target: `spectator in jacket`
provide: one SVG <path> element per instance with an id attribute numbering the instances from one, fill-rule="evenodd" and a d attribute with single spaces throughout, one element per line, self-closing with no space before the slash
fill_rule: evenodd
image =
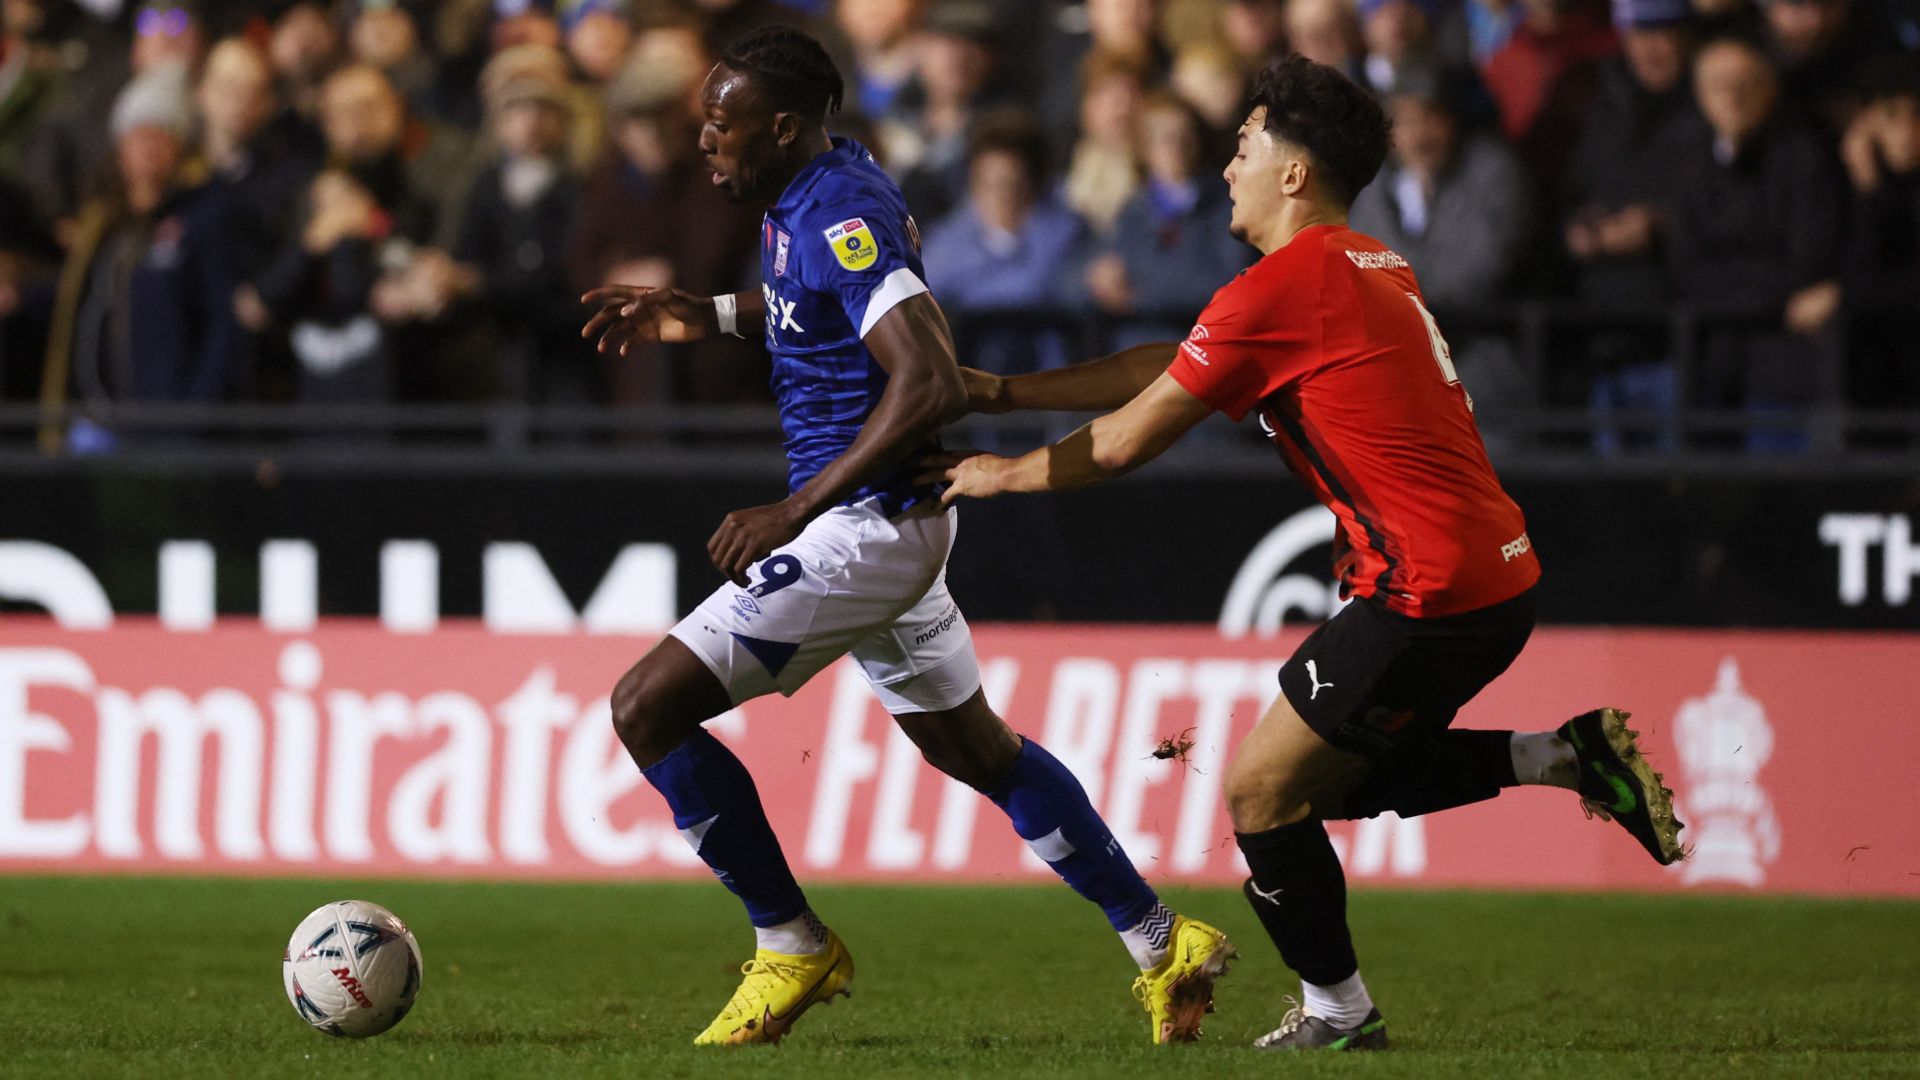
<path id="1" fill-rule="evenodd" d="M 1099 237 L 1107 235 L 1120 211 L 1139 184 L 1136 132 L 1140 104 L 1146 91 L 1146 69 L 1117 54 L 1094 53 L 1082 65 L 1084 88 L 1080 106 L 1080 132 L 1072 147 L 1061 191 L 1065 202 Z"/>
<path id="2" fill-rule="evenodd" d="M 1580 127 L 1563 183 L 1561 237 L 1575 296 L 1600 308 L 1645 310 L 1653 317 L 1649 326 L 1600 329 L 1582 337 L 1586 363 L 1553 370 L 1558 401 L 1590 396 L 1601 414 L 1617 405 L 1636 410 L 1667 410 L 1675 403 L 1665 321 L 1657 316 L 1669 305 L 1672 287 L 1664 259 L 1673 200 L 1681 184 L 1674 165 L 1700 130 L 1689 79 L 1693 16 L 1686 0 L 1615 0 L 1614 16 L 1623 44 L 1622 56 L 1605 63 L 1598 92 Z M 1616 449 L 1622 440 L 1604 420 L 1601 448 Z"/>
<path id="3" fill-rule="evenodd" d="M 1710 128 L 1692 141 L 1684 158 L 1671 238 L 1671 267 L 1679 292 L 1713 322 L 1703 342 L 1702 396 L 1709 405 L 1744 404 L 1755 411 L 1790 411 L 1830 394 L 1836 373 L 1831 343 L 1819 337 L 1820 326 L 1796 310 L 1823 291 L 1835 272 L 1842 232 L 1843 188 L 1818 137 L 1780 116 L 1778 74 L 1760 47 L 1739 39 L 1722 39 L 1704 46 L 1694 65 L 1694 91 Z M 1758 429 L 1748 442 L 1753 449 L 1793 449 L 1806 445 L 1804 434 L 1776 429 L 1773 435 Z"/>
<path id="4" fill-rule="evenodd" d="M 1417 275 L 1425 301 L 1447 327 L 1449 311 L 1468 315 L 1500 300 L 1513 280 L 1525 254 L 1532 223 L 1531 193 L 1520 162 L 1494 134 L 1466 130 L 1455 106 L 1436 79 L 1407 80 L 1387 103 L 1392 123 L 1392 158 L 1373 183 L 1361 192 L 1349 213 L 1353 229 L 1375 237 L 1407 259 Z M 1449 327 L 1448 336 L 1457 369 L 1473 394 L 1490 440 L 1496 438 L 1500 404 L 1524 397 L 1531 389 L 1503 339 Z"/>
<path id="5" fill-rule="evenodd" d="M 1830 297 L 1802 297 L 1801 321 L 1815 324 L 1824 305 L 1841 306 L 1852 316 L 1850 394 L 1854 403 L 1875 407 L 1920 407 L 1920 316 L 1914 301 L 1920 297 L 1920 66 L 1910 57 L 1887 57 L 1867 71 L 1863 80 L 1864 107 L 1848 129 L 1842 153 L 1855 198 L 1843 272 Z"/>
<path id="6" fill-rule="evenodd" d="M 758 287 L 760 214 L 733 204 L 712 186 L 709 170 L 697 154 L 698 121 L 692 103 L 708 65 L 697 37 L 670 48 L 654 46 L 630 62 L 608 91 L 608 113 L 614 144 L 587 179 L 567 259 L 577 293 L 607 282 L 681 288 L 702 296 Z M 760 340 L 718 335 L 686 346 L 645 345 L 645 354 L 608 358 L 604 374 L 614 402 L 626 405 L 656 404 L 666 400 L 714 403 L 767 400 L 769 394 L 764 347 Z"/>
<path id="7" fill-rule="evenodd" d="M 951 0 L 932 9 L 921 38 L 917 78 L 896 121 L 883 126 L 885 150 L 891 168 L 902 174 L 900 183 L 910 211 L 923 221 L 943 218 L 965 195 L 968 139 L 975 122 L 994 97 L 994 82 L 1001 63 L 1001 40 L 992 9 L 985 3 Z"/>
<path id="8" fill-rule="evenodd" d="M 500 345 L 495 353 L 509 398 L 579 404 L 603 398 L 593 351 L 578 339 L 578 298 L 565 269 L 564 255 L 579 196 L 579 186 L 566 161 L 569 113 L 565 85 L 556 80 L 531 72 L 496 83 L 487 99 L 493 138 L 501 151 L 473 185 L 451 252 L 459 271 L 451 280 L 453 294 L 440 307 L 456 298 L 478 302 Z"/>
<path id="9" fill-rule="evenodd" d="M 1201 159 L 1203 126 L 1197 114 L 1182 101 L 1163 92 L 1150 96 L 1141 113 L 1139 140 L 1147 179 L 1122 210 L 1111 238 L 1086 269 L 1086 287 L 1097 309 L 1120 321 L 1113 343 L 1114 348 L 1181 338 L 1217 287 L 1250 263 L 1253 251 L 1230 235 L 1231 202 L 1217 172 Z"/>
<path id="10" fill-rule="evenodd" d="M 976 346 L 971 354 L 980 365 L 1007 374 L 1060 365 L 1068 358 L 1066 339 L 1058 333 L 1026 327 L 971 325 L 967 317 L 997 311 L 1060 312 L 1071 298 L 1070 273 L 1085 229 L 1077 215 L 1047 195 L 1045 133 L 1022 113 L 998 114 L 981 122 L 970 145 L 968 198 L 953 214 L 927 232 L 924 255 L 930 287 L 946 311 L 958 317 L 960 336 Z"/>
<path id="11" fill-rule="evenodd" d="M 1354 229 L 1373 236 L 1411 261 L 1427 301 L 1435 308 L 1482 305 L 1498 298 L 1518 267 L 1531 225 L 1530 196 L 1525 177 L 1513 154 L 1496 136 L 1464 129 L 1455 106 L 1436 80 L 1425 79 L 1407 84 L 1387 101 L 1393 125 L 1392 157 L 1376 179 L 1358 196 L 1350 214 Z"/>
<path id="12" fill-rule="evenodd" d="M 289 120 L 279 109 L 267 54 L 244 38 L 229 38 L 217 44 L 210 53 L 195 94 L 200 113 L 199 151 L 216 181 L 227 190 L 233 215 L 234 261 L 245 294 L 268 261 L 279 251 L 295 227 L 297 207 L 306 185 L 322 163 L 323 148 L 308 142 L 306 126 Z M 252 330 L 263 330 L 265 313 L 254 295 L 241 302 L 242 321 Z"/>
<path id="13" fill-rule="evenodd" d="M 134 9 L 132 42 L 129 49 L 108 33 L 97 33 L 87 46 L 88 61 L 72 73 L 61 94 L 40 119 L 28 153 L 29 185 L 44 213 L 63 224 L 60 231 L 67 232 L 81 203 L 116 181 L 118 143 L 104 122 L 130 78 L 169 66 L 190 72 L 197 68 L 205 48 L 201 11 L 195 0 L 146 0 Z"/>
<path id="14" fill-rule="evenodd" d="M 257 287 L 263 303 L 281 325 L 288 327 L 296 364 L 295 397 L 309 402 L 374 402 L 391 400 L 396 392 L 393 366 L 411 322 L 433 316 L 452 268 L 450 260 L 427 247 L 434 231 L 436 202 L 415 183 L 408 153 L 409 119 L 403 99 L 377 68 L 355 65 L 336 72 L 322 86 L 320 119 L 327 140 L 329 166 L 308 187 L 303 223 L 260 278 Z"/>
<path id="15" fill-rule="evenodd" d="M 1481 74 L 1498 111 L 1500 130 L 1531 168 L 1536 179 L 1550 183 L 1559 176 L 1579 123 L 1598 86 L 1600 64 L 1618 51 L 1616 38 L 1603 13 L 1592 10 L 1585 0 L 1519 0 L 1525 15 L 1504 46 L 1490 58 Z"/>
<path id="16" fill-rule="evenodd" d="M 1050 146 L 1061 147 L 1076 130 L 1084 137 L 1086 132 L 1085 104 L 1089 90 L 1103 74 L 1118 68 L 1134 72 L 1142 84 L 1159 84 L 1167 73 L 1170 56 L 1157 34 L 1162 0 L 1086 0 L 1081 8 L 1086 18 L 1070 26 L 1057 20 L 1042 49 L 1043 73 L 1040 85 L 1039 116 L 1050 137 Z"/>
<path id="17" fill-rule="evenodd" d="M 166 65 L 139 76 L 121 93 L 110 118 L 117 170 L 110 193 L 83 206 L 61 280 L 43 379 L 43 402 L 54 407 L 74 397 L 90 406 L 127 402 L 209 401 L 225 397 L 232 378 L 237 343 L 226 201 L 220 188 L 203 183 L 204 171 L 189 155 L 192 115 L 184 67 Z M 76 420 L 64 434 L 67 448 L 78 453 L 110 451 L 121 438 L 100 420 Z M 60 427 L 51 422 L 42 434 L 49 450 L 59 443 Z"/>

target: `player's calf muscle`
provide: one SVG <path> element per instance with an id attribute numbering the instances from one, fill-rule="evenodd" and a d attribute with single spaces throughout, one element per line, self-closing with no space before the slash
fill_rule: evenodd
<path id="1" fill-rule="evenodd" d="M 943 773 L 982 792 L 997 787 L 1021 751 L 1021 738 L 985 704 L 984 695 L 977 693 L 966 704 L 945 712 L 901 714 L 894 719 L 920 750 L 925 760 Z"/>

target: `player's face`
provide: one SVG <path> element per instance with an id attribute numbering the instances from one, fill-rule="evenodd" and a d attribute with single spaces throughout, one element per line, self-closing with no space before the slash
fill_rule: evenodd
<path id="1" fill-rule="evenodd" d="M 771 185 L 766 179 L 775 169 L 780 144 L 775 124 L 778 117 L 752 89 L 747 76 L 722 66 L 714 67 L 702 89 L 703 122 L 698 144 L 712 173 L 712 183 L 735 203 L 770 203 L 780 192 L 763 190 Z"/>
<path id="2" fill-rule="evenodd" d="M 1262 224 L 1273 219 L 1280 209 L 1282 171 L 1285 163 L 1278 142 L 1264 128 L 1266 110 L 1256 107 L 1239 129 L 1234 156 L 1224 172 L 1232 202 L 1230 232 L 1236 239 L 1259 246 L 1259 232 Z"/>

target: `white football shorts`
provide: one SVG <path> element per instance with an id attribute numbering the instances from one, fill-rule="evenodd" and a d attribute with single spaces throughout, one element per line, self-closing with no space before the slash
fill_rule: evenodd
<path id="1" fill-rule="evenodd" d="M 712 670 L 738 704 L 774 691 L 789 696 L 838 658 L 850 654 L 891 714 L 940 711 L 961 705 L 980 688 L 979 670 L 968 625 L 946 588 L 945 569 L 957 528 L 957 512 L 927 502 L 890 519 L 870 499 L 827 511 L 812 521 L 794 541 L 770 554 L 750 570 L 748 588 L 725 582 L 670 631 Z"/>

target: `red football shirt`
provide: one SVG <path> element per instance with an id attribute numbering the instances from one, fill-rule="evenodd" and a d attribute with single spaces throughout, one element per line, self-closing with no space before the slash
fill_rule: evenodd
<path id="1" fill-rule="evenodd" d="M 1237 421 L 1255 409 L 1291 471 L 1338 516 L 1334 568 L 1347 595 L 1378 598 L 1393 610 L 1412 617 L 1438 617 L 1482 608 L 1514 597 L 1536 583 L 1540 573 L 1519 508 L 1499 486 L 1445 344 L 1406 261 L 1374 240 L 1340 225 L 1308 228 L 1217 291 L 1168 371 L 1188 391 Z"/>

